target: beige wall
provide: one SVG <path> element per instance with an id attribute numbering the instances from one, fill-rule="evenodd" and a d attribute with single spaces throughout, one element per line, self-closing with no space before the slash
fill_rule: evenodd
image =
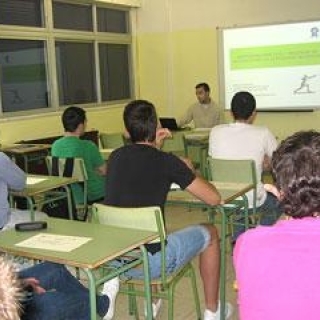
<path id="1" fill-rule="evenodd" d="M 143 0 L 141 9 L 137 9 L 138 59 L 140 86 L 140 97 L 152 100 L 156 104 L 161 115 L 170 115 L 179 117 L 195 99 L 194 92 L 194 85 L 198 82 L 205 81 L 211 84 L 213 100 L 219 101 L 218 75 L 218 51 L 217 28 L 241 25 L 264 24 L 279 22 L 300 21 L 318 19 L 320 12 L 320 6 L 317 0 L 272 0 L 268 1 L 256 0 L 162 0 Z M 309 113 L 259 113 L 256 123 L 268 126 L 280 140 L 295 131 L 303 129 L 318 129 L 318 124 L 320 120 L 320 111 Z M 230 120 L 229 114 L 225 112 L 226 120 Z"/>
<path id="2" fill-rule="evenodd" d="M 58 135 L 63 134 L 63 128 L 61 122 L 61 113 L 56 113 L 49 115 L 44 115 L 32 117 L 32 116 L 17 120 L 10 119 L 5 121 L 0 121 L 0 140 L 1 144 L 9 144 L 18 141 Z M 96 129 L 102 132 L 117 132 L 123 130 L 122 117 L 122 106 L 108 108 L 100 108 L 96 110 L 91 109 L 87 110 L 87 115 L 88 121 L 87 130 Z"/>
<path id="3" fill-rule="evenodd" d="M 207 81 L 212 86 L 212 96 L 217 102 L 219 97 L 218 90 L 217 33 L 215 28 L 229 26 L 318 19 L 320 15 L 320 6 L 317 0 L 271 0 L 267 1 L 257 0 L 141 0 L 141 8 L 133 9 L 134 33 L 137 37 L 137 41 L 134 45 L 134 54 L 136 61 L 137 72 L 135 76 L 137 96 L 143 98 L 152 100 L 156 105 L 160 114 L 178 116 L 182 114 L 190 103 L 195 100 L 194 91 L 194 85 L 200 81 Z M 23 139 L 31 139 L 53 135 L 61 134 L 60 113 L 48 116 L 30 117 L 24 119 L 0 121 L 0 143 L 8 143 Z M 318 128 L 320 119 L 320 111 L 310 113 L 268 113 L 258 114 L 257 123 L 267 125 L 280 139 L 293 132 L 300 129 Z M 115 132 L 123 130 L 122 117 L 122 105 L 94 110 L 88 108 L 88 129 L 93 128 L 107 132 Z M 131 0 L 119 0 L 127 3 Z"/>

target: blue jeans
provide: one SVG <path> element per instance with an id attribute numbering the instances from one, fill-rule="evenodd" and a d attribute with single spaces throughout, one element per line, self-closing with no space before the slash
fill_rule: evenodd
<path id="1" fill-rule="evenodd" d="M 207 248 L 211 240 L 211 236 L 210 233 L 206 227 L 201 225 L 195 225 L 179 230 L 168 235 L 166 249 L 166 272 L 169 274 L 177 270 L 193 259 L 196 256 Z M 151 278 L 159 278 L 161 274 L 161 251 L 154 254 L 148 253 L 150 273 Z M 139 268 L 130 270 L 125 274 L 128 278 L 143 279 L 143 270 Z"/>
<path id="2" fill-rule="evenodd" d="M 267 196 L 265 201 L 261 206 L 256 208 L 258 215 L 259 213 L 260 221 L 259 225 L 273 225 L 278 219 L 281 216 L 282 212 L 280 205 L 277 199 L 273 194 L 267 192 Z M 233 238 L 234 242 L 245 230 L 243 213 L 241 218 L 237 219 L 237 223 L 240 223 L 241 225 L 236 224 L 234 227 L 234 233 Z M 253 209 L 249 209 L 249 215 L 253 213 Z"/>
<path id="3" fill-rule="evenodd" d="M 33 277 L 40 281 L 40 286 L 47 290 L 44 294 L 35 294 L 33 299 L 26 312 L 21 319 L 26 320 L 86 320 L 90 319 L 89 291 L 62 265 L 52 263 L 44 262 L 19 272 L 19 278 L 26 278 Z M 108 310 L 109 304 L 108 296 L 102 296 L 97 296 L 97 311 L 100 316 L 104 316 Z"/>

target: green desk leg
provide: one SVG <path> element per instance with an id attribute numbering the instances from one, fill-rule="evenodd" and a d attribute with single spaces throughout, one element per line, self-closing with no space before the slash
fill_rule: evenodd
<path id="1" fill-rule="evenodd" d="M 130 268 L 120 268 L 118 271 L 112 272 L 105 278 L 96 280 L 91 270 L 86 268 L 82 270 L 86 273 L 88 278 L 90 305 L 90 320 L 97 320 L 96 293 L 96 287 L 106 281 L 114 277 L 119 275 Z M 147 315 L 146 320 L 153 320 L 152 305 L 152 297 L 151 286 L 150 282 L 151 282 L 150 276 L 148 256 L 147 250 L 143 244 L 140 248 L 142 254 L 143 260 L 144 279 L 145 299 L 146 299 Z M 135 267 L 138 263 L 133 263 L 131 267 Z"/>
<path id="2" fill-rule="evenodd" d="M 96 283 L 95 278 L 93 274 L 90 269 L 83 269 L 86 274 L 88 278 L 89 290 L 90 311 L 90 319 L 93 320 L 97 320 L 97 314 L 96 309 L 97 311 L 96 304 Z"/>
<path id="3" fill-rule="evenodd" d="M 221 224 L 220 257 L 220 308 L 221 306 L 220 313 L 220 319 L 225 320 L 226 295 L 226 245 L 227 223 L 227 219 L 225 211 L 223 206 L 217 206 L 218 209 L 221 215 Z M 244 203 L 245 225 L 245 229 L 247 230 L 249 226 L 248 205 L 248 200 L 246 195 L 242 196 Z"/>
<path id="4" fill-rule="evenodd" d="M 69 186 L 62 186 L 62 187 L 65 191 L 67 199 L 68 205 L 68 209 L 69 219 L 72 220 L 73 220 L 74 216 L 73 218 L 72 202 L 71 193 Z M 30 212 L 30 216 L 32 222 L 33 221 L 35 220 L 35 204 L 32 197 L 26 197 L 28 205 L 27 206 Z M 60 199 L 66 196 L 62 196 L 58 198 Z M 58 200 L 57 198 L 56 200 Z"/>
<path id="5" fill-rule="evenodd" d="M 221 227 L 220 254 L 220 318 L 221 320 L 225 320 L 225 307 L 226 303 L 225 299 L 226 297 L 225 293 L 226 283 L 226 229 L 227 219 L 225 213 L 224 206 L 221 206 L 217 207 L 220 212 L 221 216 Z"/>
<path id="6" fill-rule="evenodd" d="M 63 187 L 64 191 L 65 190 L 67 198 L 68 205 L 68 209 L 69 219 L 72 220 L 74 219 L 73 215 L 72 204 L 72 200 L 71 196 L 72 197 L 70 189 L 68 185 L 64 186 Z"/>
<path id="7" fill-rule="evenodd" d="M 246 194 L 242 195 L 242 199 L 243 199 L 245 205 L 244 206 L 245 223 L 245 230 L 248 230 L 249 228 L 249 208 L 248 199 L 246 195 L 244 195 Z M 255 215 L 255 212 L 254 213 Z"/>

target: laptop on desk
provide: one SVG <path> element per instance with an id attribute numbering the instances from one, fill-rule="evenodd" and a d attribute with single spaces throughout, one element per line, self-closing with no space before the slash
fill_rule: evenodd
<path id="1" fill-rule="evenodd" d="M 160 123 L 163 128 L 166 128 L 172 131 L 177 131 L 182 130 L 184 129 L 179 128 L 175 118 L 168 118 L 162 117 L 164 118 L 159 118 Z"/>

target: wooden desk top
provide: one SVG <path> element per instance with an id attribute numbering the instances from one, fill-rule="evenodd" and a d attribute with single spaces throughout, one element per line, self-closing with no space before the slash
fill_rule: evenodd
<path id="1" fill-rule="evenodd" d="M 36 152 L 44 150 L 48 150 L 52 147 L 51 146 L 50 144 L 12 144 L 14 145 L 2 146 L 1 145 L 0 151 L 7 153 L 14 154 L 22 155 L 27 153 Z"/>
<path id="2" fill-rule="evenodd" d="M 94 269 L 102 264 L 126 253 L 143 244 L 150 242 L 158 237 L 157 233 L 147 231 L 124 228 L 113 227 L 104 225 L 94 224 L 70 220 L 47 218 L 48 227 L 46 230 L 21 232 L 13 229 L 0 232 L 0 250 L 12 254 L 33 259 L 38 259 L 83 268 Z M 18 246 L 16 244 L 40 233 L 84 237 L 89 237 L 91 240 L 70 252 L 65 252 L 41 249 L 36 249 Z"/>
<path id="3" fill-rule="evenodd" d="M 62 187 L 74 183 L 78 181 L 76 178 L 68 177 L 53 176 L 41 175 L 35 175 L 27 174 L 27 183 L 26 188 L 21 191 L 10 190 L 10 194 L 13 195 L 27 197 L 32 197 L 60 187 Z"/>
<path id="4" fill-rule="evenodd" d="M 254 188 L 253 184 L 240 183 L 230 182 L 221 182 L 218 181 L 214 182 L 210 182 L 214 184 L 221 195 L 222 199 L 226 204 L 243 195 Z M 200 204 L 198 205 L 209 206 L 203 202 L 195 197 L 187 191 L 177 190 L 174 191 L 170 191 L 167 200 L 168 203 L 178 203 L 180 202 L 187 203 Z"/>

